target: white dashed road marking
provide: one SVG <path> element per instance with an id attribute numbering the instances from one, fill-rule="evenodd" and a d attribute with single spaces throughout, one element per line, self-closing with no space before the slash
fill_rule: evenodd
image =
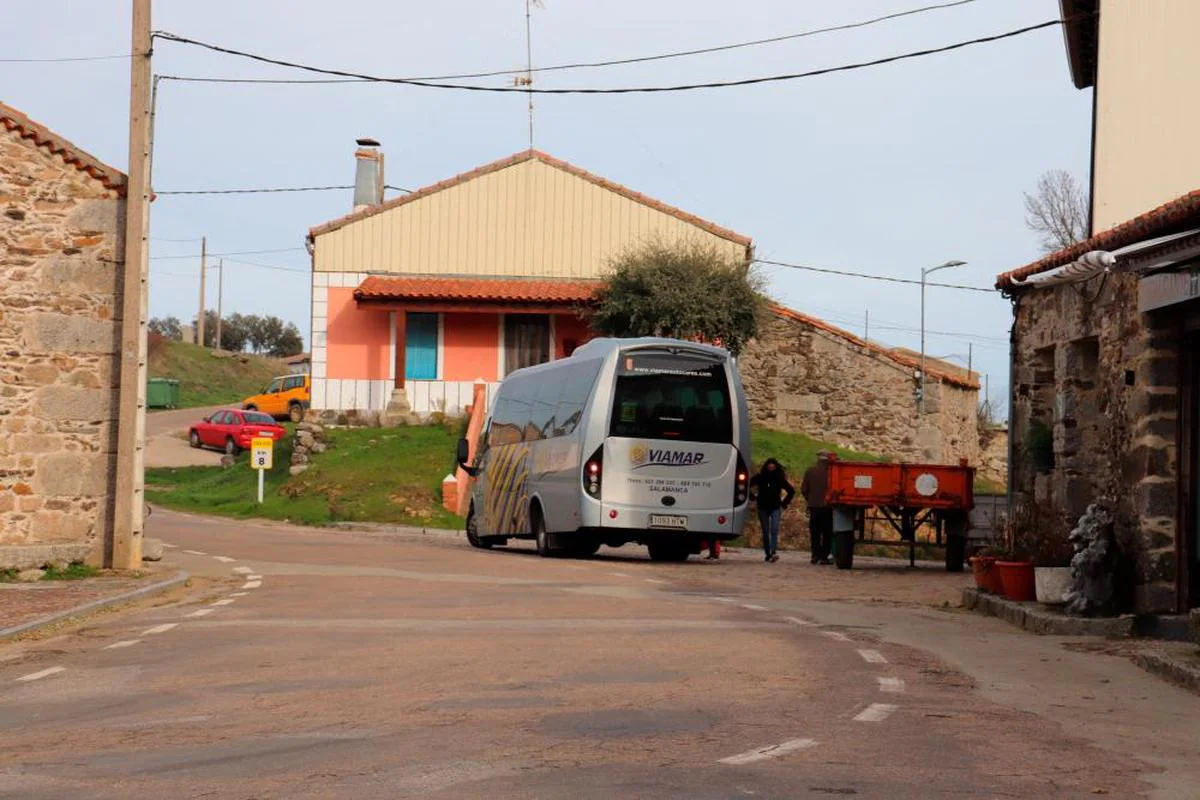
<path id="1" fill-rule="evenodd" d="M 903 679 L 892 677 L 877 677 L 880 691 L 887 693 L 901 693 L 905 692 L 905 683 Z"/>
<path id="2" fill-rule="evenodd" d="M 259 574 L 246 574 L 245 577 L 247 581 L 262 581 L 263 576 Z"/>
<path id="3" fill-rule="evenodd" d="M 178 548 L 178 545 L 163 542 L 162 546 L 170 549 L 174 549 Z"/>
<path id="4" fill-rule="evenodd" d="M 783 618 L 787 621 L 800 626 L 811 626 L 813 623 L 791 616 Z"/>
<path id="5" fill-rule="evenodd" d="M 818 743 L 812 739 L 792 739 L 776 745 L 772 745 L 725 758 L 720 759 L 718 763 L 730 765 L 743 765 L 778 757 L 793 752 L 810 748 Z"/>
<path id="6" fill-rule="evenodd" d="M 248 596 L 249 592 L 236 592 L 229 595 L 231 598 L 235 598 Z"/>
<path id="7" fill-rule="evenodd" d="M 767 607 L 759 605 L 753 604 L 741 604 L 741 607 L 745 609 L 759 611 L 765 611 L 769 610 Z"/>
<path id="8" fill-rule="evenodd" d="M 261 587 L 262 581 L 260 580 L 249 580 L 240 588 L 245 589 L 253 589 Z"/>
<path id="9" fill-rule="evenodd" d="M 711 600 L 718 602 L 731 604 L 738 602 L 732 598 L 724 597 L 712 597 Z"/>
<path id="10" fill-rule="evenodd" d="M 18 682 L 30 682 L 54 675 L 65 671 L 65 668 L 61 666 L 55 666 L 33 673 L 22 676 L 15 679 Z"/>
<path id="11" fill-rule="evenodd" d="M 610 572 L 609 574 L 616 577 L 622 577 L 627 578 L 631 576 L 626 573 L 620 572 Z"/>
<path id="12" fill-rule="evenodd" d="M 176 627 L 177 627 L 178 623 L 165 623 L 148 629 L 142 633 L 142 636 L 160 634 L 171 630 Z"/>
<path id="13" fill-rule="evenodd" d="M 861 649 L 857 652 L 866 662 L 876 664 L 884 664 L 889 662 L 887 660 L 882 654 L 876 650 L 868 649 Z"/>
<path id="14" fill-rule="evenodd" d="M 214 559 L 219 561 L 223 563 L 231 563 L 237 560 L 226 556 L 217 556 L 213 556 Z"/>
<path id="15" fill-rule="evenodd" d="M 201 556 L 207 555 L 205 552 L 192 550 L 184 550 L 183 552 L 186 554 Z"/>
<path id="16" fill-rule="evenodd" d="M 822 634 L 834 640 L 846 642 L 850 641 L 850 638 L 844 634 L 836 631 L 822 631 Z"/>
<path id="17" fill-rule="evenodd" d="M 668 581 L 658 579 L 650 578 L 646 578 L 645 581 L 649 583 L 656 584 L 666 584 Z"/>
<path id="18" fill-rule="evenodd" d="M 218 600 L 211 604 L 214 606 L 226 606 L 231 604 L 235 602 L 235 599 L 226 599 Z"/>
<path id="19" fill-rule="evenodd" d="M 247 575 L 255 573 L 252 568 L 245 566 L 239 566 L 233 568 L 233 572 L 240 575 Z"/>
<path id="20" fill-rule="evenodd" d="M 873 703 L 854 717 L 854 721 L 865 722 L 880 722 L 884 720 L 888 717 L 896 710 L 897 706 L 889 704 Z"/>
<path id="21" fill-rule="evenodd" d="M 209 608 L 210 609 L 200 609 L 186 615 L 187 617 L 192 618 L 196 618 L 203 617 L 209 615 L 213 613 L 213 609 Z"/>
<path id="22" fill-rule="evenodd" d="M 140 638 L 132 640 L 125 640 L 116 642 L 107 646 L 102 649 L 120 649 L 132 646 L 141 642 Z"/>

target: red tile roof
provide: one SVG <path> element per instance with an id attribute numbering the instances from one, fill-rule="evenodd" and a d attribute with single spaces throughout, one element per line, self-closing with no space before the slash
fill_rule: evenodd
<path id="1" fill-rule="evenodd" d="M 753 241 L 747 237 L 601 177 L 537 150 L 527 150 L 469 171 L 375 206 L 365 208 L 310 229 L 309 239 L 341 228 L 347 225 L 406 204 L 473 179 L 531 160 L 536 160 L 561 170 L 639 203 L 682 220 L 713 234 L 749 248 Z"/>
<path id="2" fill-rule="evenodd" d="M 818 318 L 772 303 L 769 308 L 772 313 L 781 318 L 793 320 L 829 333 L 851 344 L 888 359 L 908 369 L 916 369 L 920 367 L 919 359 L 912 358 L 860 338 L 849 332 L 832 325 Z M 927 357 L 926 366 L 927 376 L 967 389 L 977 390 L 981 387 L 977 381 L 968 379 L 962 375 L 944 371 L 931 367 Z"/>
<path id="3" fill-rule="evenodd" d="M 1200 188 L 1141 215 L 1098 234 L 1085 241 L 1056 252 L 1023 267 L 998 275 L 995 286 L 1001 290 L 1015 288 L 1014 279 L 1020 280 L 1073 262 L 1081 256 L 1092 251 L 1111 251 L 1149 239 L 1177 232 L 1181 229 L 1200 224 Z"/>
<path id="4" fill-rule="evenodd" d="M 29 140 L 35 145 L 43 148 L 99 181 L 107 188 L 116 191 L 123 196 L 125 194 L 126 178 L 125 174 L 106 164 L 47 128 L 31 119 L 10 106 L 0 102 L 0 124 L 6 131 L 17 131 L 21 138 Z"/>
<path id="5" fill-rule="evenodd" d="M 466 301 L 502 303 L 534 303 L 577 304 L 590 301 L 602 283 L 598 281 L 577 281 L 488 278 L 452 278 L 417 276 L 411 277 L 390 277 L 370 276 L 353 292 L 356 300 Z"/>

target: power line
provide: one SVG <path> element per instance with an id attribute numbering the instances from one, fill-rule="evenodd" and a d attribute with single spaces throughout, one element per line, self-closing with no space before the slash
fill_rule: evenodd
<path id="1" fill-rule="evenodd" d="M 753 47 L 865 27 L 896 19 L 969 4 L 977 0 L 955 0 L 951 2 L 930 5 L 850 23 L 808 30 L 784 35 L 694 49 L 627 58 L 587 62 L 579 62 L 523 69 L 508 69 L 429 76 L 414 76 L 406 79 L 413 81 L 444 81 L 545 73 L 568 70 L 598 68 L 673 59 Z M 263 84 L 328 84 L 373 82 L 364 78 L 312 79 L 304 80 L 290 79 L 194 78 L 195 82 Z M 183 80 L 176 76 L 161 76 L 166 79 Z"/>
<path id="2" fill-rule="evenodd" d="M 225 189 L 177 190 L 156 191 L 156 195 L 173 196 L 198 195 L 226 195 L 272 193 L 284 193 L 311 192 L 354 189 L 354 185 L 328 185 L 326 186 L 293 187 L 249 188 Z M 386 184 L 384 188 L 405 193 L 411 193 L 411 189 Z"/>
<path id="3" fill-rule="evenodd" d="M 172 238 L 152 236 L 148 238 L 153 241 L 169 242 L 174 243 L 189 243 L 202 241 L 203 237 L 187 238 Z"/>
<path id="4" fill-rule="evenodd" d="M 360 79 L 366 81 L 397 84 L 429 88 L 491 93 L 578 94 L 624 94 L 677 92 L 704 89 L 735 87 L 789 81 L 855 70 L 942 53 L 1019 36 L 1042 29 L 1062 25 L 1067 19 L 1056 19 L 994 35 L 963 41 L 940 47 L 911 52 L 862 62 L 789 74 L 756 77 L 737 80 L 663 86 L 593 88 L 563 88 L 499 87 L 464 84 L 438 83 L 426 80 L 382 77 L 345 70 L 323 68 L 259 55 L 184 37 L 167 32 L 160 32 L 154 35 L 162 39 L 269 64 L 321 74 Z M 173 75 L 172 80 L 194 80 Z"/>
<path id="5" fill-rule="evenodd" d="M 895 283 L 920 285 L 921 281 L 917 280 L 900 278 L 811 266 L 779 261 L 763 259 L 755 259 L 754 263 L 783 267 L 826 274 L 860 278 Z M 996 289 L 970 286 L 966 285 L 931 282 L 926 281 L 925 285 L 929 287 L 949 288 L 987 293 L 992 294 L 996 293 Z"/>
<path id="6" fill-rule="evenodd" d="M 311 271 L 306 268 L 302 268 L 298 269 L 281 266 L 230 258 L 226 258 L 225 260 L 233 263 L 271 270 L 286 272 L 307 274 Z"/>
<path id="7" fill-rule="evenodd" d="M 247 251 L 238 251 L 219 253 L 208 253 L 208 257 L 219 257 L 241 255 L 267 254 L 302 251 L 306 249 L 302 247 L 294 247 L 292 248 L 283 248 Z M 168 255 L 166 256 L 151 256 L 149 260 L 174 260 L 191 259 L 200 258 L 196 255 Z"/>
<path id="8" fill-rule="evenodd" d="M 86 62 L 127 59 L 133 57 L 128 54 L 117 54 L 115 55 L 89 56 L 83 57 L 57 57 L 35 58 L 0 58 L 0 63 L 55 63 L 78 62 Z"/>

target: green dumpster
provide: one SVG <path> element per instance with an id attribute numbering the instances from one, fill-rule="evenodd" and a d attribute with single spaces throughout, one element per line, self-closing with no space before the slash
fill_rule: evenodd
<path id="1" fill-rule="evenodd" d="M 161 378 L 150 378 L 147 382 L 147 408 L 177 408 L 179 403 L 179 381 L 175 379 Z"/>

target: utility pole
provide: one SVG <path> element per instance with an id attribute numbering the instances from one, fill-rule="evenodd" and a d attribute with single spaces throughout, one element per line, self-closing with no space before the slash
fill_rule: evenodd
<path id="1" fill-rule="evenodd" d="M 973 351 L 973 344 L 970 342 L 968 342 L 968 359 L 967 363 L 968 379 L 970 381 L 972 373 Z"/>
<path id="2" fill-rule="evenodd" d="M 196 339 L 196 343 L 201 346 L 205 346 L 205 304 L 206 261 L 206 237 L 202 237 L 201 256 L 200 279 L 199 313 L 197 318 Z"/>
<path id="3" fill-rule="evenodd" d="M 223 290 L 223 259 L 220 259 L 218 266 L 218 297 L 216 327 L 215 349 L 222 350 L 222 312 Z"/>
<path id="4" fill-rule="evenodd" d="M 117 426 L 117 454 L 111 555 L 106 555 L 105 561 L 113 568 L 132 569 L 141 567 L 144 518 L 144 448 L 148 294 L 147 289 L 147 248 L 150 200 L 149 163 L 150 107 L 152 42 L 151 31 L 151 0 L 132 0 L 128 177 L 126 185 L 126 214 L 122 284 L 121 331 Z"/>
<path id="5" fill-rule="evenodd" d="M 869 341 L 869 309 L 865 311 L 864 330 L 864 341 Z"/>

